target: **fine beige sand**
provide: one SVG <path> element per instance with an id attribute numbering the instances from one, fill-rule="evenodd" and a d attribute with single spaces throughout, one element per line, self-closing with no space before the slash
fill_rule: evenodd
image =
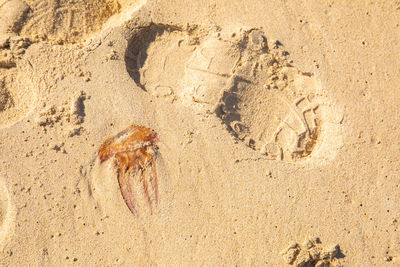
<path id="1" fill-rule="evenodd" d="M 63 0 L 0 0 L 0 266 L 379 266 L 400 266 L 400 1 L 255 1 Z M 116 135 L 131 125 L 141 125 L 154 130 L 159 139 L 157 152 L 139 155 L 138 148 L 151 146 L 149 142 L 133 142 L 130 147 L 112 146 L 124 139 L 128 133 Z M 121 193 L 119 179 L 126 170 L 137 212 L 128 208 Z M 110 145 L 110 158 L 101 163 L 98 156 L 99 149 L 108 136 L 116 136 Z M 158 202 L 155 186 L 153 166 L 158 178 Z"/>

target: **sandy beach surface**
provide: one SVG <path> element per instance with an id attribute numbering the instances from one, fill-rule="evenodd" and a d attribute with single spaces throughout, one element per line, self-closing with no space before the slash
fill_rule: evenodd
<path id="1" fill-rule="evenodd" d="M 400 1 L 238 1 L 78 0 L 0 0 L 0 266 L 316 266 L 400 266 Z"/>

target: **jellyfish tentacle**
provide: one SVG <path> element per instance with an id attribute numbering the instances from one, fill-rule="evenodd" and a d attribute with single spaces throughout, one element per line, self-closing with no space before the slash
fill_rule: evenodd
<path id="1" fill-rule="evenodd" d="M 129 159 L 127 154 L 125 153 L 117 153 L 116 156 L 117 159 L 122 159 L 119 162 L 117 170 L 117 176 L 121 193 L 122 196 L 125 202 L 129 209 L 133 214 L 138 215 L 138 212 L 136 206 L 136 202 L 130 181 L 130 177 L 133 169 L 132 166 L 129 166 Z"/>

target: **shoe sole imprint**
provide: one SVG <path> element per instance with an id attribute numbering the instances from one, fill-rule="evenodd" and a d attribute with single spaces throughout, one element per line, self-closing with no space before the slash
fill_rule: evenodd
<path id="1" fill-rule="evenodd" d="M 268 42 L 261 29 L 241 29 L 235 32 L 221 32 L 217 30 L 202 30 L 197 27 L 184 29 L 176 26 L 152 24 L 139 30 L 133 37 L 128 47 L 125 58 L 127 70 L 138 86 L 153 95 L 164 99 L 169 102 L 177 102 L 200 113 L 213 113 L 221 119 L 230 133 L 251 148 L 259 151 L 269 159 L 288 161 L 295 161 L 308 158 L 319 150 L 317 158 L 324 159 L 332 158 L 333 152 L 341 146 L 340 120 L 331 114 L 336 112 L 340 118 L 341 112 L 336 109 L 324 92 L 320 82 L 310 73 L 302 72 L 288 62 L 286 53 L 279 42 Z M 321 145 L 322 141 L 330 145 Z"/>

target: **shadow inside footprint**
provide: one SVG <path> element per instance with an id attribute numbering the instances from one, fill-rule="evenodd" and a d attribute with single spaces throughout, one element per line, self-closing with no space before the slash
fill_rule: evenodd
<path id="1" fill-rule="evenodd" d="M 240 138 L 240 133 L 245 131 L 245 127 L 241 122 L 241 115 L 240 108 L 239 103 L 240 105 L 241 100 L 239 96 L 239 85 L 242 83 L 246 84 L 251 82 L 247 80 L 239 77 L 232 76 L 228 90 L 223 91 L 222 96 L 220 100 L 220 104 L 218 104 L 215 110 L 215 114 L 223 121 L 227 128 L 235 137 Z"/>
<path id="2" fill-rule="evenodd" d="M 141 89 L 146 90 L 145 84 L 141 78 L 143 74 L 140 71 L 143 67 L 149 55 L 148 50 L 151 44 L 156 41 L 157 38 L 162 35 L 166 32 L 170 32 L 178 30 L 178 28 L 172 26 L 157 24 L 153 24 L 149 26 L 139 29 L 137 33 L 133 35 L 133 36 L 129 42 L 125 55 L 126 69 L 130 76 Z"/>

